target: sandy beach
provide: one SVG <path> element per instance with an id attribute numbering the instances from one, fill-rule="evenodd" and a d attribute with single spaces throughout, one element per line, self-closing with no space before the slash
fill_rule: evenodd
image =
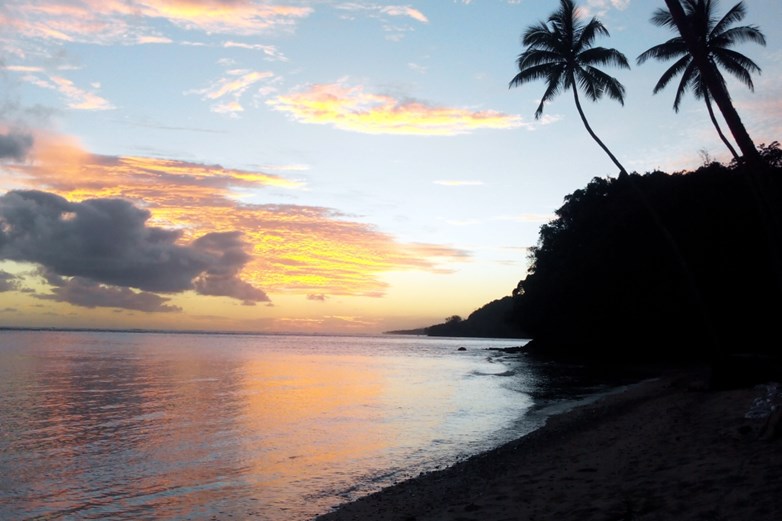
<path id="1" fill-rule="evenodd" d="M 631 386 L 628 390 L 551 418 L 543 428 L 496 450 L 472 458 L 443 471 L 427 474 L 351 503 L 320 517 L 316 521 L 420 521 L 601 520 L 719 520 L 778 521 L 782 518 L 782 438 L 772 417 L 746 417 L 756 400 L 768 396 L 768 389 L 761 387 L 727 390 L 710 390 L 699 374 L 670 375 Z"/>

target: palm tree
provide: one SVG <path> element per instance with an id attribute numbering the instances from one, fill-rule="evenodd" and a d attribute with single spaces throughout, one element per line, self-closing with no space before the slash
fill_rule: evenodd
<path id="1" fill-rule="evenodd" d="M 579 87 L 591 101 L 598 101 L 604 94 L 623 105 L 625 89 L 617 79 L 599 70 L 597 66 L 612 65 L 630 69 L 625 55 L 615 49 L 591 46 L 596 37 L 602 35 L 609 36 L 607 29 L 596 17 L 585 23 L 578 16 L 576 6 L 572 0 L 561 0 L 559 9 L 550 16 L 547 22 L 540 22 L 527 28 L 522 37 L 522 42 L 526 49 L 518 58 L 517 63 L 520 72 L 509 82 L 511 87 L 519 86 L 532 80 L 543 79 L 547 82 L 547 87 L 535 114 L 536 120 L 542 115 L 544 104 L 565 90 L 572 89 L 577 110 L 587 131 L 623 173 L 627 172 L 616 158 L 592 130 L 584 114 L 578 95 Z"/>
<path id="2" fill-rule="evenodd" d="M 718 21 L 715 12 L 717 0 L 684 0 L 683 4 L 678 0 L 665 0 L 669 10 L 657 9 L 651 20 L 653 24 L 678 30 L 679 35 L 642 53 L 636 61 L 641 64 L 651 57 L 661 61 L 672 59 L 677 60 L 662 76 L 653 90 L 654 94 L 663 89 L 675 76 L 682 75 L 674 102 L 674 110 L 678 112 L 680 102 L 683 95 L 690 88 L 698 99 L 704 99 L 711 119 L 721 139 L 738 160 L 738 155 L 719 127 L 711 105 L 711 98 L 718 105 L 744 157 L 756 159 L 758 153 L 731 101 L 725 81 L 718 67 L 722 67 L 754 91 L 751 73 L 761 71 L 757 64 L 745 56 L 731 49 L 734 44 L 749 41 L 765 45 L 765 37 L 756 26 L 731 27 L 747 15 L 743 2 L 739 2 Z"/>

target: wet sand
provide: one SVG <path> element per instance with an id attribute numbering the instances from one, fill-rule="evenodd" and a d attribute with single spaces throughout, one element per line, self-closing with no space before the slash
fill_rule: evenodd
<path id="1" fill-rule="evenodd" d="M 754 388 L 719 391 L 708 390 L 697 374 L 679 374 L 637 384 L 620 393 L 549 419 L 546 426 L 514 442 L 441 471 L 424 475 L 346 505 L 320 517 L 316 521 L 539 521 L 720 520 L 782 521 L 782 438 L 768 418 L 745 418 L 755 399 L 765 396 L 765 390 Z"/>

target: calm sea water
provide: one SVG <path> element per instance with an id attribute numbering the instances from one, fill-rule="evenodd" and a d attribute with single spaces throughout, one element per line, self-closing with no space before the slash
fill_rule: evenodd
<path id="1" fill-rule="evenodd" d="M 536 427 L 540 420 L 528 415 L 536 390 L 545 384 L 523 360 L 486 349 L 519 345 L 524 341 L 383 336 L 379 337 L 267 336 L 76 332 L 0 331 L 0 520 L 50 519 L 178 520 L 249 519 L 295 521 L 309 519 L 337 505 L 393 483 L 496 446 Z"/>

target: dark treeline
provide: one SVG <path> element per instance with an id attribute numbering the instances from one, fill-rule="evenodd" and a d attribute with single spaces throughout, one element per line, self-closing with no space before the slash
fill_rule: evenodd
<path id="1" fill-rule="evenodd" d="M 528 351 L 547 357 L 578 359 L 585 362 L 660 361 L 691 360 L 711 362 L 735 354 L 780 355 L 779 336 L 782 323 L 782 151 L 777 143 L 760 148 L 766 167 L 708 164 L 693 172 L 624 174 L 612 179 L 594 178 L 586 187 L 566 196 L 555 220 L 541 227 L 538 245 L 531 250 L 529 271 L 510 297 L 500 298 L 478 309 L 466 318 L 451 316 L 443 323 L 414 331 L 432 336 L 466 336 L 532 338 Z"/>
<path id="2" fill-rule="evenodd" d="M 752 168 L 711 164 L 690 173 L 623 174 L 614 179 L 594 179 L 588 186 L 567 196 L 554 221 L 542 226 L 538 244 L 531 252 L 531 268 L 514 293 L 513 322 L 532 337 L 538 350 L 553 354 L 578 355 L 592 360 L 701 359 L 736 353 L 778 354 L 782 306 L 782 163 L 777 143 L 762 149 L 771 166 Z"/>
<path id="3" fill-rule="evenodd" d="M 474 311 L 465 319 L 455 315 L 447 319 L 444 323 L 431 326 L 424 329 L 424 333 L 430 336 L 452 336 L 475 337 L 506 338 L 526 338 L 527 336 L 519 326 L 512 319 L 514 307 L 514 299 L 508 296 L 493 301 Z"/>

